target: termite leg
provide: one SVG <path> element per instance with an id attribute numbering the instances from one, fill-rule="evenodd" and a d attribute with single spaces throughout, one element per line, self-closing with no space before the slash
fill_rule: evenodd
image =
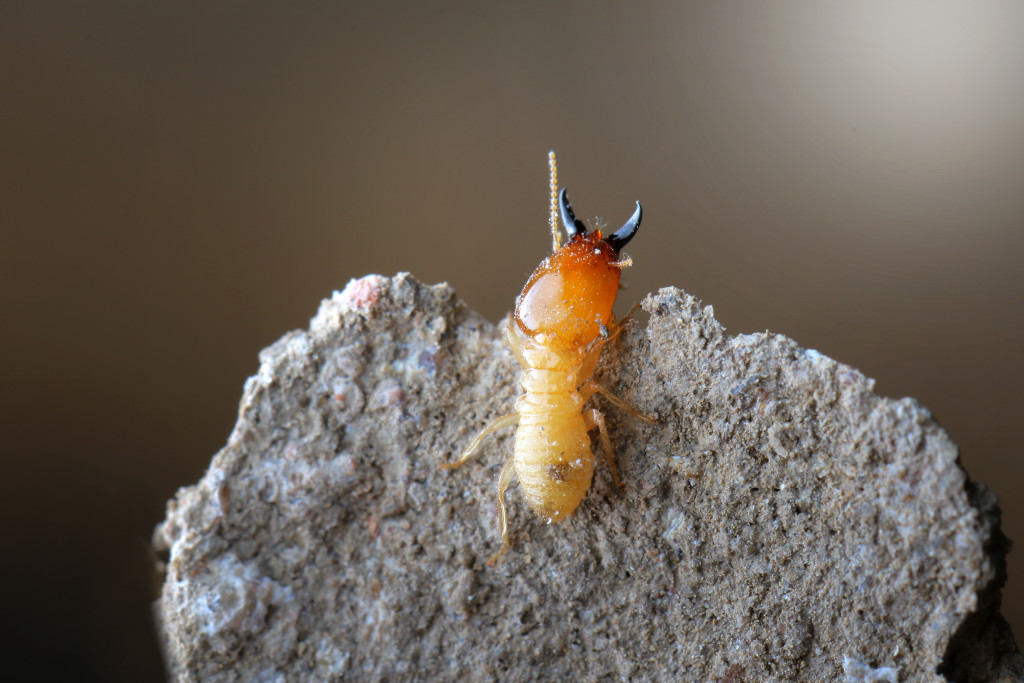
<path id="1" fill-rule="evenodd" d="M 502 542 L 501 548 L 487 561 L 487 565 L 493 567 L 501 554 L 503 554 L 510 546 L 508 530 L 508 526 L 507 511 L 504 498 L 505 493 L 510 484 L 515 473 L 514 462 L 514 455 L 510 455 L 507 459 L 502 468 L 499 475 L 498 486 L 498 499 L 499 521 L 501 530 Z"/>
<path id="2" fill-rule="evenodd" d="M 580 384 L 584 383 L 591 378 L 595 370 L 601 354 L 601 345 L 595 345 L 587 354 L 584 358 L 577 373 L 577 383 Z"/>
<path id="3" fill-rule="evenodd" d="M 506 338 L 517 360 L 523 369 L 528 369 L 529 365 L 523 354 L 521 349 L 522 345 L 522 341 L 515 333 L 513 329 L 513 322 L 511 317 L 508 317 L 505 329 Z"/>
<path id="4" fill-rule="evenodd" d="M 602 446 L 604 453 L 612 472 L 615 483 L 621 488 L 624 485 L 620 478 L 618 468 L 615 459 L 603 414 L 595 408 L 586 411 L 583 415 L 586 426 L 588 431 L 598 427 Z"/>
<path id="5" fill-rule="evenodd" d="M 578 382 L 584 382 L 591 377 L 599 361 L 603 346 L 616 338 L 630 321 L 632 315 L 640 304 L 635 304 L 623 319 L 617 322 L 613 320 L 607 327 L 598 321 L 600 334 L 590 345 L 577 373 Z M 511 326 L 507 332 L 510 343 L 512 343 Z"/>
<path id="6" fill-rule="evenodd" d="M 611 334 L 608 340 L 614 339 L 624 328 L 631 320 L 633 315 L 640 306 L 640 302 L 634 303 L 634 304 L 623 318 L 612 326 Z"/>
<path id="7" fill-rule="evenodd" d="M 452 469 L 460 466 L 466 462 L 479 448 L 484 438 L 488 435 L 500 429 L 517 424 L 519 420 L 519 413 L 513 413 L 497 418 L 478 434 L 457 460 L 451 463 L 446 463 L 439 465 L 443 469 Z"/>
<path id="8" fill-rule="evenodd" d="M 640 419 L 650 423 L 657 423 L 657 418 L 643 414 L 631 405 L 622 399 L 616 396 L 601 386 L 595 381 L 589 381 L 581 388 L 580 393 L 581 398 L 584 403 L 592 397 L 595 393 L 599 393 L 618 408 Z"/>

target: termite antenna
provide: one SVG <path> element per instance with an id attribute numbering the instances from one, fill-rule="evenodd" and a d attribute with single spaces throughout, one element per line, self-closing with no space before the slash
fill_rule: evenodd
<path id="1" fill-rule="evenodd" d="M 568 236 L 571 239 L 578 234 L 584 235 L 588 232 L 585 225 L 575 217 L 565 189 L 562 189 L 558 196 L 558 200 L 562 221 Z"/>
<path id="2" fill-rule="evenodd" d="M 640 202 L 636 201 L 636 210 L 623 227 L 610 235 L 604 240 L 612 247 L 617 255 L 636 233 L 640 225 L 642 217 L 642 208 Z"/>
<path id="3" fill-rule="evenodd" d="M 549 215 L 549 224 L 552 236 L 553 252 L 557 252 L 561 245 L 561 235 L 558 226 L 558 193 L 556 156 L 554 150 L 548 152 L 550 208 Z"/>

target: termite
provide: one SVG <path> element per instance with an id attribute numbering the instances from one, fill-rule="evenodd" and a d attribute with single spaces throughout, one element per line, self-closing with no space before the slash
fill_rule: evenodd
<path id="1" fill-rule="evenodd" d="M 575 217 L 565 189 L 558 192 L 554 152 L 549 153 L 553 254 L 543 260 L 531 275 L 516 302 L 514 324 L 510 318 L 504 334 L 523 370 L 521 378 L 524 393 L 517 401 L 514 412 L 495 419 L 478 434 L 455 462 L 440 465 L 443 469 L 459 467 L 478 451 L 485 437 L 503 428 L 518 425 L 512 454 L 505 462 L 498 477 L 497 494 L 502 547 L 487 563 L 491 567 L 510 546 L 505 494 L 515 475 L 532 510 L 549 524 L 563 520 L 573 513 L 592 484 L 594 458 L 588 432 L 599 429 L 601 445 L 616 485 L 622 485 L 603 415 L 597 408 L 583 408 L 594 393 L 600 393 L 613 405 L 649 422 L 653 421 L 591 379 L 605 344 L 617 335 L 623 326 L 615 321 L 613 310 L 622 269 L 633 262 L 621 249 L 634 237 L 641 223 L 642 209 L 639 201 L 631 218 L 618 230 L 604 238 L 600 230 L 590 231 Z M 562 247 L 557 223 L 559 214 L 569 239 Z"/>

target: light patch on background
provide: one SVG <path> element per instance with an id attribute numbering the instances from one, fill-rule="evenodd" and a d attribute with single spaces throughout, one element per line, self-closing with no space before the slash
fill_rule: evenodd
<path id="1" fill-rule="evenodd" d="M 951 183 L 974 188 L 983 178 L 996 183 L 1001 154 L 1010 140 L 1019 151 L 1024 114 L 1019 87 L 1022 42 L 1015 28 L 1022 25 L 1021 4 L 929 2 L 891 3 L 859 3 L 843 13 L 839 29 L 827 38 L 833 40 L 845 73 L 838 74 L 829 103 L 843 105 L 832 110 L 830 117 L 847 118 L 855 127 L 859 122 L 874 143 L 861 158 L 873 164 L 887 179 L 932 182 L 937 190 Z"/>
<path id="2" fill-rule="evenodd" d="M 1024 3 L 860 2 L 856 3 L 785 3 L 735 9 L 721 4 L 705 12 L 684 12 L 662 25 L 665 41 L 673 45 L 672 62 L 683 108 L 696 114 L 691 126 L 705 127 L 707 140 L 719 139 L 717 147 L 705 150 L 708 173 L 721 173 L 710 185 L 727 184 L 742 170 L 752 181 L 747 194 L 729 196 L 729 203 L 748 202 L 770 214 L 801 205 L 806 225 L 847 223 L 843 229 L 886 242 L 915 240 L 924 235 L 955 243 L 985 234 L 1013 241 L 1024 204 L 1020 198 L 1020 159 L 1024 153 L 1024 96 L 1019 75 L 1024 67 L 1024 44 L 1016 30 L 1024 24 Z M 693 164 L 693 150 L 678 150 L 676 157 Z M 788 223 L 796 227 L 801 222 L 795 214 Z M 855 213 L 865 220 L 853 224 Z"/>

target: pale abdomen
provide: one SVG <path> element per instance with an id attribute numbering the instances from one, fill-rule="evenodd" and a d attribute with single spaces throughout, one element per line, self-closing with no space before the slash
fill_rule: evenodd
<path id="1" fill-rule="evenodd" d="M 560 521 L 572 513 L 582 500 L 591 484 L 594 457 L 590 447 L 590 440 L 581 412 L 581 407 L 572 392 L 563 393 L 528 393 L 519 403 L 520 422 L 515 441 L 515 467 L 522 491 L 530 506 L 538 516 L 550 522 Z"/>

